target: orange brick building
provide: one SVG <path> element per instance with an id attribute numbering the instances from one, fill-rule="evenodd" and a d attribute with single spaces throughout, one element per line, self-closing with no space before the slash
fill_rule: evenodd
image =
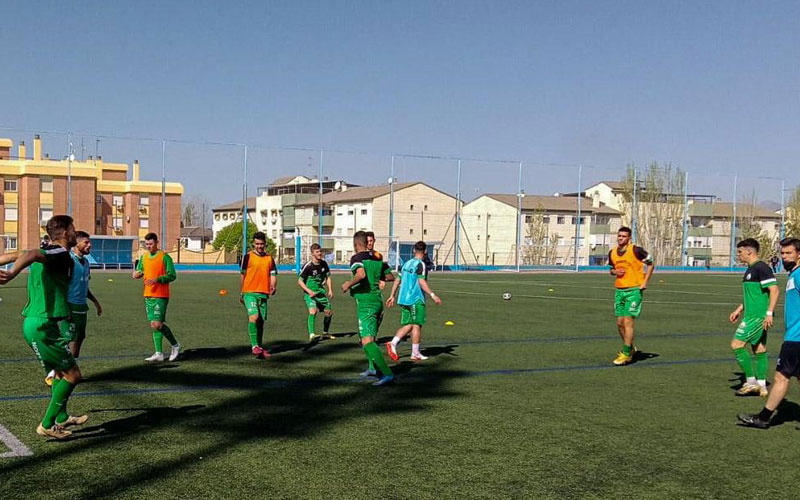
<path id="1" fill-rule="evenodd" d="M 54 160 L 43 154 L 41 140 L 37 134 L 30 156 L 23 140 L 14 152 L 13 140 L 0 138 L 0 249 L 4 251 L 33 248 L 39 245 L 47 220 L 54 215 L 68 213 L 68 184 L 72 195 L 72 214 L 77 229 L 86 231 L 93 235 L 116 236 L 133 236 L 140 240 L 149 231 L 161 235 L 162 210 L 166 210 L 165 242 L 161 246 L 170 250 L 176 246 L 180 237 L 181 201 L 183 187 L 180 183 L 166 182 L 166 207 L 162 207 L 162 183 L 158 181 L 141 181 L 138 160 L 132 165 L 104 162 L 100 157 L 79 161 L 67 159 Z M 139 245 L 134 244 L 134 252 Z"/>

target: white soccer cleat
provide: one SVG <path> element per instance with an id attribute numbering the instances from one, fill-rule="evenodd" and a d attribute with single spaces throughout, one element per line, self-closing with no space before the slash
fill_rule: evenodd
<path id="1" fill-rule="evenodd" d="M 174 361 L 179 357 L 180 351 L 180 343 L 177 343 L 177 344 L 171 347 L 171 351 L 170 353 L 169 360 L 170 362 Z"/>
<path id="2" fill-rule="evenodd" d="M 151 363 L 162 362 L 164 361 L 164 357 L 163 353 L 159 352 L 157 352 L 147 358 L 145 358 L 145 361 Z"/>
<path id="3" fill-rule="evenodd" d="M 413 354 L 410 356 L 410 360 L 413 362 L 418 362 L 423 361 L 429 359 L 428 357 L 421 354 L 413 355 Z"/>

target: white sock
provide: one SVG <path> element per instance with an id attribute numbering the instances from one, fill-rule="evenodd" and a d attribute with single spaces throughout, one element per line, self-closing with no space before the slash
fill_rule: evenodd
<path id="1" fill-rule="evenodd" d="M 420 350 L 420 344 L 412 344 L 412 355 L 417 356 L 421 355 Z"/>
<path id="2" fill-rule="evenodd" d="M 54 378 L 55 376 L 55 370 L 51 370 L 47 375 L 48 378 Z"/>
<path id="3" fill-rule="evenodd" d="M 759 386 L 766 388 L 766 380 L 758 380 L 757 382 Z"/>
<path id="4" fill-rule="evenodd" d="M 391 344 L 395 347 L 397 347 L 401 341 L 402 340 L 400 337 L 396 336 L 392 338 Z"/>
<path id="5" fill-rule="evenodd" d="M 757 382 L 755 377 L 747 377 L 747 379 L 746 383 L 755 385 Z"/>

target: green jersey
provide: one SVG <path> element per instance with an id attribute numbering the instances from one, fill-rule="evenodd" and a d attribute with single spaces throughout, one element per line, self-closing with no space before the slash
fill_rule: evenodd
<path id="1" fill-rule="evenodd" d="M 70 311 L 68 303 L 68 292 L 74 263 L 67 249 L 58 245 L 51 245 L 35 251 L 41 252 L 45 257 L 45 263 L 35 262 L 30 265 L 27 286 L 28 301 L 22 312 L 23 316 L 32 318 L 53 319 L 65 318 L 70 316 Z"/>
<path id="2" fill-rule="evenodd" d="M 356 253 L 351 259 L 350 268 L 354 276 L 360 267 L 364 270 L 366 277 L 354 285 L 350 289 L 350 294 L 359 302 L 375 302 L 382 303 L 382 297 L 379 283 L 387 272 L 391 274 L 390 270 L 388 271 L 383 261 L 375 259 L 368 251 Z"/>
<path id="3" fill-rule="evenodd" d="M 330 269 L 327 262 L 322 260 L 317 264 L 313 263 L 313 261 L 310 261 L 305 264 L 302 269 L 299 276 L 310 290 L 319 294 L 319 292 L 324 292 L 324 287 L 330 274 Z"/>
<path id="4" fill-rule="evenodd" d="M 753 318 L 765 318 L 769 303 L 769 293 L 768 288 L 771 286 L 777 286 L 777 281 L 772 271 L 768 265 L 762 261 L 758 261 L 746 269 L 742 282 L 743 288 L 743 295 L 744 317 Z"/>

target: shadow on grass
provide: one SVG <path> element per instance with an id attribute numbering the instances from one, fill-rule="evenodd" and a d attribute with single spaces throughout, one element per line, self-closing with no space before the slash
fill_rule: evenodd
<path id="1" fill-rule="evenodd" d="M 631 364 L 656 358 L 660 356 L 659 354 L 655 353 L 640 351 L 636 350 L 634 353 L 633 358 Z"/>
<path id="2" fill-rule="evenodd" d="M 205 389 L 224 389 L 205 399 L 215 403 L 173 407 L 158 406 L 146 407 L 146 397 L 120 395 L 130 402 L 121 408 L 102 407 L 89 411 L 95 418 L 120 412 L 136 414 L 92 424 L 76 431 L 71 441 L 55 443 L 44 452 L 0 467 L 0 474 L 10 479 L 5 486 L 12 489 L 17 481 L 21 487 L 43 472 L 54 461 L 94 455 L 101 461 L 104 454 L 113 454 L 120 450 L 144 446 L 141 436 L 168 430 L 176 436 L 192 436 L 178 451 L 165 458 L 153 457 L 152 461 L 131 463 L 129 469 L 116 471 L 111 475 L 98 475 L 68 488 L 73 498 L 108 498 L 147 484 L 162 477 L 165 470 L 177 475 L 188 469 L 198 455 L 211 459 L 225 454 L 239 445 L 281 439 L 304 439 L 325 432 L 331 427 L 346 424 L 368 423 L 375 415 L 397 415 L 422 411 L 437 401 L 457 397 L 460 393 L 451 388 L 454 381 L 465 376 L 465 372 L 448 369 L 452 357 L 437 363 L 397 368 L 399 383 L 377 389 L 369 384 L 373 379 L 331 379 L 329 375 L 343 369 L 356 374 L 363 365 L 363 359 L 354 359 L 333 370 L 328 369 L 308 376 L 284 380 L 276 370 L 265 376 L 207 372 L 195 369 L 199 365 L 187 364 L 187 370 L 161 370 L 158 366 L 140 365 L 123 367 L 96 374 L 92 380 L 151 386 L 177 387 L 179 392 L 201 391 Z M 324 351 L 330 353 L 353 348 L 352 343 L 341 342 Z M 84 408 L 97 400 L 88 398 L 73 405 Z M 426 367 L 407 379 L 401 375 L 422 366 Z M 289 363 L 304 359 L 297 356 L 285 356 L 282 361 Z M 31 491 L 32 496 L 47 493 L 43 491 Z M 198 399 L 209 393 L 195 392 Z"/>
<path id="3" fill-rule="evenodd" d="M 770 427 L 781 425 L 788 422 L 800 422 L 800 405 L 794 402 L 784 399 L 777 408 L 777 411 L 770 421 Z"/>

